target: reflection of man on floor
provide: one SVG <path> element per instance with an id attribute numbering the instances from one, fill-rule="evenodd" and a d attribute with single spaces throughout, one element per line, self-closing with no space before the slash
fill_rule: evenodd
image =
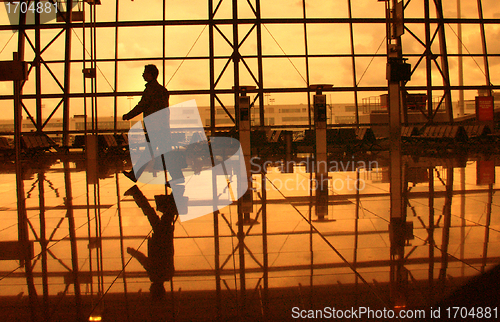
<path id="1" fill-rule="evenodd" d="M 131 195 L 136 203 L 147 217 L 153 229 L 153 234 L 148 239 L 148 257 L 141 252 L 130 247 L 127 248 L 127 252 L 139 261 L 146 271 L 150 280 L 152 283 L 150 289 L 151 294 L 154 299 L 160 299 L 164 297 L 166 292 L 163 283 L 172 279 L 175 271 L 174 264 L 174 248 L 173 241 L 174 225 L 178 215 L 173 197 L 172 195 L 163 195 L 155 196 L 155 200 L 157 205 L 157 210 L 163 213 L 161 219 L 157 214 L 139 188 L 135 185 L 124 193 L 127 195 Z"/>

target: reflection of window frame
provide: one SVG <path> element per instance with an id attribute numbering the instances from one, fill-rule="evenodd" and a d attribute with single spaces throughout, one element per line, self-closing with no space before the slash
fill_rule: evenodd
<path id="1" fill-rule="evenodd" d="M 356 122 L 355 117 L 356 116 L 342 115 L 335 115 L 335 124 L 352 124 Z"/>

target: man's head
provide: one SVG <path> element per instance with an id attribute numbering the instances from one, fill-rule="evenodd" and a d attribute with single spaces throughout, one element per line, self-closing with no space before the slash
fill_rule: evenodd
<path id="1" fill-rule="evenodd" d="M 156 66 L 152 64 L 148 64 L 150 65 L 145 65 L 143 76 L 144 80 L 148 82 L 152 80 L 157 79 L 159 72 Z"/>
<path id="2" fill-rule="evenodd" d="M 166 294 L 166 290 L 165 290 L 163 282 L 153 282 L 150 287 L 150 294 L 153 300 L 157 301 L 162 300 L 165 298 Z"/>

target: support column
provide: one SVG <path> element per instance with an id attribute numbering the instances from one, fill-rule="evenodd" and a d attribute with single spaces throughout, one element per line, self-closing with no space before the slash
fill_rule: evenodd
<path id="1" fill-rule="evenodd" d="M 387 67 L 388 91 L 389 132 L 390 150 L 390 181 L 391 219 L 402 219 L 403 215 L 403 206 L 402 190 L 403 192 L 401 149 L 401 83 L 404 79 L 402 75 L 404 65 L 402 58 L 402 51 L 400 34 L 395 34 L 393 30 L 397 30 L 396 7 L 398 5 L 397 0 L 392 0 L 392 7 L 387 7 L 387 40 L 388 38 L 387 51 L 388 58 Z"/>
<path id="2" fill-rule="evenodd" d="M 327 144 L 327 127 L 326 96 L 321 92 L 325 89 L 331 89 L 333 85 L 311 85 L 310 89 L 317 91 L 313 98 L 314 106 L 314 120 L 316 140 L 315 149 L 316 186 L 315 188 L 316 204 L 315 208 L 318 221 L 326 220 L 328 215 L 328 167 Z"/>
<path id="3" fill-rule="evenodd" d="M 252 196 L 253 191 L 251 190 L 252 182 L 250 163 L 251 154 L 250 133 L 251 124 L 250 117 L 250 97 L 245 94 L 248 89 L 255 89 L 255 87 L 247 87 L 243 86 L 238 88 L 233 88 L 236 93 L 241 93 L 241 96 L 236 99 L 236 107 L 235 111 L 237 128 L 238 128 L 239 138 L 244 159 L 246 170 L 247 187 L 249 188 L 238 201 L 238 242 L 240 273 L 240 301 L 239 303 L 240 313 L 244 314 L 246 307 L 246 287 L 245 254 L 245 240 L 244 225 L 251 220 L 249 216 L 253 209 Z M 238 183 L 238 195 L 242 194 L 240 189 L 240 183 Z"/>

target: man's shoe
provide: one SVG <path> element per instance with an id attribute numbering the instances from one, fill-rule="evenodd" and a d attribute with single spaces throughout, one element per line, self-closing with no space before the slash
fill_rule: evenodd
<path id="1" fill-rule="evenodd" d="M 133 170 L 132 170 L 128 172 L 126 171 L 121 172 L 128 178 L 132 181 L 135 182 L 137 182 L 137 180 L 134 174 Z"/>
<path id="2" fill-rule="evenodd" d="M 140 194 L 140 192 L 139 188 L 135 185 L 134 186 L 127 190 L 124 194 L 126 196 L 135 196 L 139 194 Z"/>

